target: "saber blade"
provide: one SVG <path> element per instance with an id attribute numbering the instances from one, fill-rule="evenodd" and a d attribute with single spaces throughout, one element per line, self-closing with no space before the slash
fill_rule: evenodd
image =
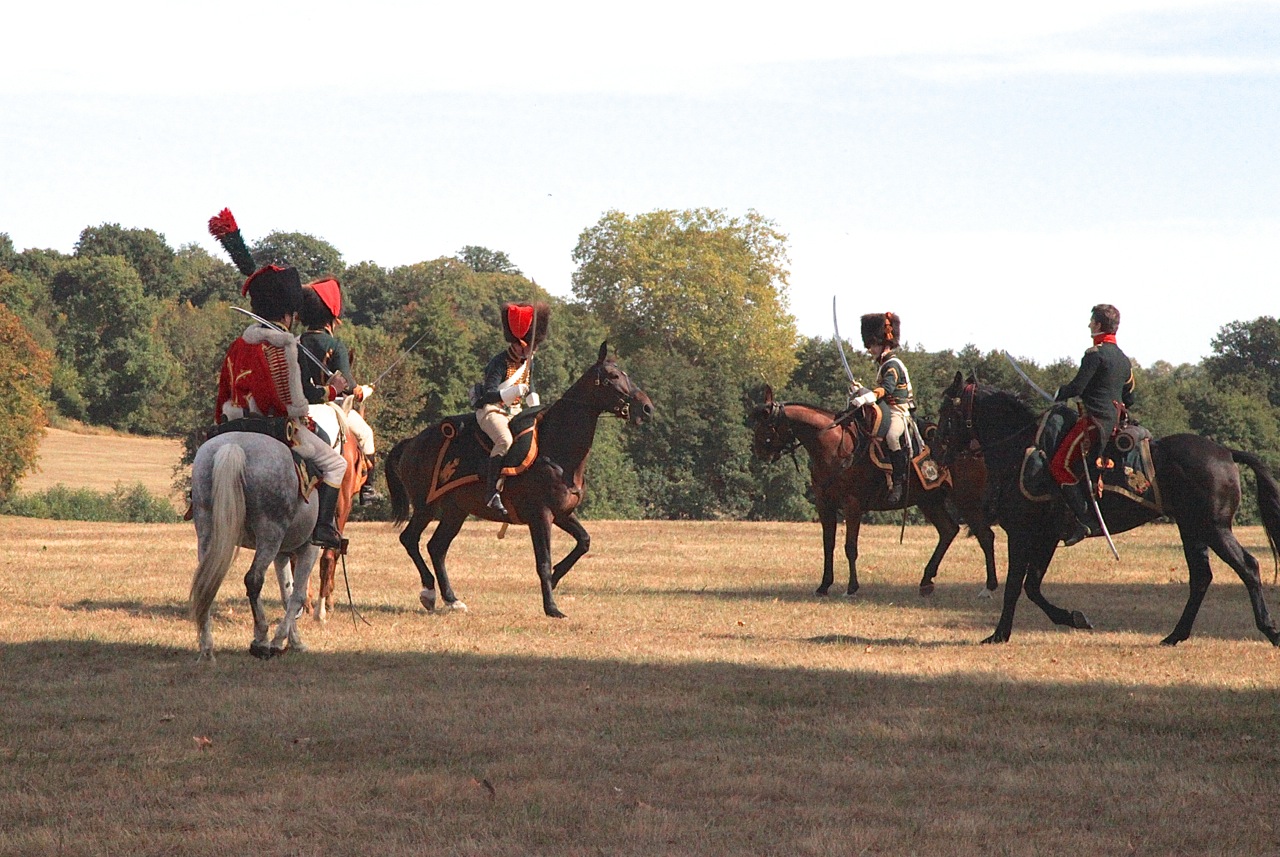
<path id="1" fill-rule="evenodd" d="M 833 321 L 836 343 L 843 367 L 846 374 L 851 385 L 858 386 L 846 357 L 843 345 L 843 338 L 841 337 L 838 325 L 838 315 L 836 307 L 837 297 L 833 294 Z"/>

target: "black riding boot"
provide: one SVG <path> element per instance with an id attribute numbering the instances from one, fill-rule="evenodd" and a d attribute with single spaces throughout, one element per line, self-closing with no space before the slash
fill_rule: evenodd
<path id="1" fill-rule="evenodd" d="M 903 501 L 909 465 L 909 450 L 904 448 L 895 451 L 889 450 L 889 456 L 892 467 L 892 482 L 889 492 L 886 496 L 885 501 L 888 506 L 896 506 Z"/>
<path id="2" fill-rule="evenodd" d="M 1085 478 L 1074 484 L 1064 484 L 1060 486 L 1064 498 L 1075 519 L 1073 528 L 1063 539 L 1064 546 L 1071 546 L 1086 538 L 1101 535 L 1101 527 L 1087 493 L 1092 490 L 1091 481 Z"/>
<path id="3" fill-rule="evenodd" d="M 311 537 L 311 544 L 327 548 L 341 548 L 341 536 L 336 529 L 334 520 L 338 496 L 338 489 L 321 482 L 318 488 L 318 508 L 316 524 Z"/>
<path id="4" fill-rule="evenodd" d="M 506 517 L 508 513 L 502 501 L 497 485 L 502 470 L 502 456 L 492 456 L 487 459 L 485 477 L 489 497 L 486 502 L 486 506 L 501 516 Z"/>
<path id="5" fill-rule="evenodd" d="M 376 455 L 368 455 L 367 459 L 366 478 L 359 491 L 359 501 L 361 505 L 366 505 L 374 502 L 383 499 L 383 495 L 374 488 L 374 476 L 377 460 Z"/>

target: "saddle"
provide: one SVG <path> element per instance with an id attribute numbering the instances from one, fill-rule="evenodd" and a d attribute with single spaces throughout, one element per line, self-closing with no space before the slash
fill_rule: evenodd
<path id="1" fill-rule="evenodd" d="M 299 496 L 305 499 L 310 495 L 312 489 L 321 481 L 320 472 L 316 467 L 298 454 L 294 448 L 293 421 L 287 417 L 270 417 L 250 416 L 213 425 L 206 429 L 206 440 L 231 432 L 245 432 L 261 434 L 274 438 L 284 444 L 290 451 L 299 483 Z"/>
<path id="2" fill-rule="evenodd" d="M 1096 459 L 1094 465 L 1100 477 L 1103 492 L 1109 491 L 1157 512 L 1162 511 L 1161 497 L 1150 450 L 1151 432 L 1136 423 L 1127 423 L 1110 439 Z M 1049 471 L 1050 460 L 1068 431 L 1080 417 L 1074 409 L 1064 404 L 1056 404 L 1042 416 L 1033 445 L 1025 450 L 1019 477 L 1019 488 L 1024 497 L 1034 502 L 1048 502 L 1057 496 L 1057 487 Z"/>
<path id="3" fill-rule="evenodd" d="M 861 407 L 857 420 L 861 428 L 871 440 L 868 453 L 871 463 L 884 473 L 888 485 L 892 485 L 892 467 L 885 442 L 889 428 L 889 406 L 881 400 Z M 911 458 L 911 463 L 922 486 L 928 491 L 952 484 L 950 472 L 933 458 L 930 448 L 917 423 L 914 418 L 907 421 L 912 447 L 916 452 Z M 926 424 L 926 435 L 931 431 L 936 432 L 936 425 Z"/>
<path id="4" fill-rule="evenodd" d="M 439 436 L 439 446 L 428 487 L 426 502 L 431 503 L 454 489 L 481 481 L 493 443 L 480 427 L 473 412 L 444 418 L 433 429 Z M 538 458 L 538 428 L 545 406 L 523 408 L 509 423 L 513 439 L 511 447 L 503 458 L 502 477 L 516 476 L 528 470 Z"/>

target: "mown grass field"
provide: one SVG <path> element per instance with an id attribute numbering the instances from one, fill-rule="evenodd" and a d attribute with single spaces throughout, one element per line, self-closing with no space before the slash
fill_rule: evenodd
<path id="1" fill-rule="evenodd" d="M 915 593 L 933 538 L 926 529 L 863 528 L 862 593 L 855 600 L 814 598 L 820 565 L 818 525 L 589 522 L 594 547 L 556 592 L 567 621 L 542 617 L 527 535 L 515 530 L 498 542 L 493 525 L 468 523 L 450 555 L 453 581 L 469 612 L 427 615 L 417 603 L 418 582 L 393 530 L 384 524 L 354 524 L 348 568 L 354 599 L 370 625 L 353 622 L 344 604 L 326 626 L 302 625 L 310 650 L 261 663 L 246 654 L 251 632 L 238 559 L 216 607 L 217 664 L 196 665 L 194 629 L 184 614 L 196 543 L 190 525 L 78 524 L 0 517 L 5 568 L 0 587 L 0 854 L 594 855 L 1109 854 L 1280 854 L 1274 807 L 1280 778 L 1280 654 L 1254 630 L 1242 586 L 1221 563 L 1192 640 L 1175 649 L 1159 647 L 1185 601 L 1185 570 L 1173 528 L 1156 526 L 1118 537 L 1122 565 L 1095 543 L 1061 552 L 1045 588 L 1049 598 L 1089 614 L 1095 632 L 1058 630 L 1024 600 L 1009 645 L 979 646 L 996 621 L 999 600 L 979 600 L 981 555 L 972 539 L 954 545 L 928 601 Z M 1246 528 L 1242 541 L 1263 560 L 1272 606 L 1279 602 L 1262 531 Z"/>

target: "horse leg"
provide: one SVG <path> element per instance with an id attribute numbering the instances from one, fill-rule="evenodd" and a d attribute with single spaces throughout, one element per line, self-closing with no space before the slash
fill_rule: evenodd
<path id="1" fill-rule="evenodd" d="M 315 621 L 322 623 L 327 622 L 327 613 L 332 607 L 332 595 L 334 588 L 338 558 L 338 552 L 332 549 L 325 549 L 320 556 L 318 564 L 318 593 L 312 604 L 312 614 Z"/>
<path id="2" fill-rule="evenodd" d="M 432 518 L 428 507 L 416 507 L 412 516 L 399 536 L 399 540 L 414 564 L 419 574 L 422 587 L 419 596 L 422 606 L 429 612 L 434 611 L 436 598 L 435 580 L 421 553 L 419 540 Z"/>
<path id="3" fill-rule="evenodd" d="M 1189 638 L 1194 621 L 1213 577 L 1208 554 L 1208 545 L 1204 539 L 1179 523 L 1179 529 L 1183 545 L 1183 550 L 1189 573 L 1189 587 L 1188 598 L 1183 611 L 1173 631 L 1161 641 L 1161 645 L 1172 646 Z"/>
<path id="4" fill-rule="evenodd" d="M 544 613 L 551 618 L 566 618 L 564 613 L 557 607 L 552 594 L 551 535 L 552 516 L 549 510 L 544 510 L 543 514 L 530 521 L 529 528 L 535 556 L 536 567 L 542 595 Z"/>
<path id="5" fill-rule="evenodd" d="M 259 540 L 251 565 L 244 578 L 244 582 L 254 622 L 254 635 L 250 647 L 250 653 L 256 657 L 267 659 L 273 654 L 268 643 L 268 623 L 261 600 L 261 591 L 264 583 L 266 566 L 275 559 L 276 554 L 274 549 L 263 546 L 263 541 Z"/>
<path id="6" fill-rule="evenodd" d="M 1255 557 L 1242 547 L 1231 530 L 1218 529 L 1210 544 L 1216 554 L 1234 569 L 1244 584 L 1249 596 L 1254 615 L 1256 627 L 1274 645 L 1280 645 L 1280 634 L 1277 630 L 1266 606 L 1260 575 L 1259 565 Z M 1187 624 L 1186 630 L 1189 636 L 1192 621 L 1194 617 L 1194 612 Z"/>
<path id="7" fill-rule="evenodd" d="M 1028 554 L 1027 537 L 1018 534 L 1008 533 L 1008 564 L 1002 610 L 994 632 L 981 642 L 985 644 L 1004 643 L 1010 639 L 1017 602 L 1022 594 L 1023 584 L 1026 578 L 1028 565 Z"/>
<path id="8" fill-rule="evenodd" d="M 861 521 L 861 508 L 853 506 L 845 510 L 845 535 L 844 550 L 849 568 L 849 579 L 845 597 L 850 597 L 856 594 L 860 586 L 857 576 L 858 543 Z"/>
<path id="9" fill-rule="evenodd" d="M 302 641 L 298 633 L 297 620 L 304 613 L 308 580 L 312 569 L 320 552 L 320 547 L 308 544 L 296 554 L 295 576 L 292 589 L 284 605 L 284 616 L 277 628 L 276 633 L 271 643 L 272 654 L 281 654 L 287 650 L 306 651 L 307 647 Z M 284 563 L 288 564 L 289 556 L 277 557 L 277 569 Z"/>
<path id="10" fill-rule="evenodd" d="M 1093 629 L 1085 614 L 1077 610 L 1067 610 L 1051 603 L 1042 593 L 1041 586 L 1057 547 L 1056 533 L 1050 527 L 1048 535 L 1038 533 L 1029 564 L 1024 584 L 1024 589 L 1029 599 L 1039 607 L 1054 624 L 1079 629 Z"/>
<path id="11" fill-rule="evenodd" d="M 555 589 L 559 582 L 569 571 L 579 559 L 589 551 L 590 545 L 590 535 L 575 514 L 571 512 L 567 515 L 559 516 L 554 519 L 555 525 L 575 539 L 575 546 L 561 561 L 554 566 L 551 581 L 551 589 Z"/>
<path id="12" fill-rule="evenodd" d="M 440 586 L 440 593 L 446 605 L 456 610 L 466 611 L 466 605 L 457 599 L 452 589 L 446 566 L 446 556 L 451 543 L 465 522 L 468 513 L 456 506 L 445 506 L 436 529 L 428 543 L 428 552 L 436 571 Z"/>
<path id="13" fill-rule="evenodd" d="M 817 510 L 822 530 L 824 561 L 822 580 L 816 592 L 817 596 L 826 596 L 833 583 L 833 559 L 837 521 L 836 510 L 820 503 Z"/>
<path id="14" fill-rule="evenodd" d="M 934 580 L 942 559 L 959 531 L 959 526 L 943 503 L 927 497 L 917 505 L 923 515 L 935 528 L 938 534 L 938 541 L 932 554 L 926 565 L 919 587 L 921 597 L 931 595 L 935 590 Z"/>
<path id="15" fill-rule="evenodd" d="M 996 566 L 995 547 L 995 536 L 991 527 L 985 523 L 981 525 L 969 524 L 970 531 L 979 543 L 984 555 L 986 570 L 986 582 L 985 587 L 979 594 L 979 598 L 990 598 L 992 593 L 998 589 L 999 585 Z"/>

